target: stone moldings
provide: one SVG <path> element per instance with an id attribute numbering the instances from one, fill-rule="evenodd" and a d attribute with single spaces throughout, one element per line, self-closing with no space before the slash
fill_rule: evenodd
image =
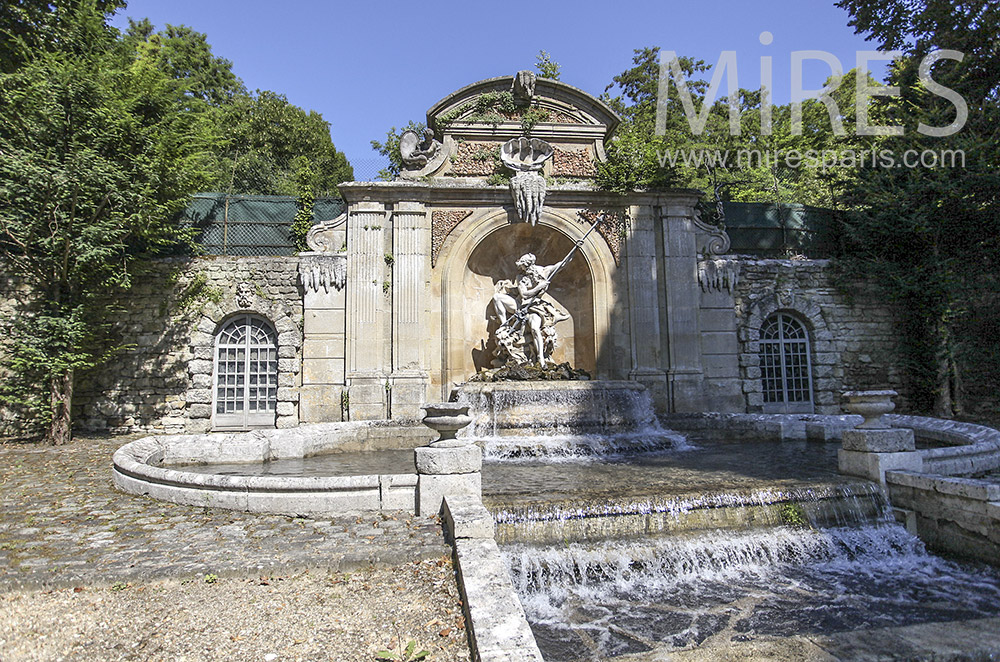
<path id="1" fill-rule="evenodd" d="M 778 312 L 790 313 L 804 323 L 809 335 L 813 376 L 813 400 L 818 409 L 817 413 L 837 413 L 840 382 L 829 378 L 840 357 L 834 347 L 832 335 L 828 329 L 822 308 L 807 296 L 792 296 L 784 297 L 772 292 L 750 302 L 743 315 L 743 323 L 737 335 L 741 344 L 740 367 L 749 412 L 761 412 L 764 405 L 760 363 L 760 331 L 765 321 L 772 315 Z"/>
<path id="2" fill-rule="evenodd" d="M 236 301 L 239 307 L 244 309 L 249 308 L 253 305 L 255 296 L 253 285 L 248 282 L 239 282 L 236 287 Z"/>
<path id="3" fill-rule="evenodd" d="M 346 254 L 301 253 L 299 269 L 300 281 L 307 291 L 314 292 L 322 290 L 327 292 L 332 288 L 342 291 L 346 284 L 347 260 Z"/>
<path id="4" fill-rule="evenodd" d="M 448 150 L 442 143 L 434 138 L 434 131 L 428 128 L 424 130 L 422 138 L 412 131 L 405 131 L 400 138 L 399 150 L 403 168 L 399 175 L 404 179 L 415 179 L 429 175 L 438 170 L 448 156 Z"/>
<path id="5" fill-rule="evenodd" d="M 334 219 L 317 223 L 308 232 L 306 238 L 307 245 L 312 251 L 322 253 L 333 253 L 341 251 L 345 247 L 347 212 Z"/>
<path id="6" fill-rule="evenodd" d="M 700 217 L 700 215 L 696 209 L 691 221 L 700 232 L 697 245 L 699 254 L 706 255 L 719 255 L 724 254 L 729 251 L 731 244 L 730 238 L 723 228 L 704 222 Z"/>
<path id="7" fill-rule="evenodd" d="M 735 259 L 715 258 L 710 258 L 699 261 L 698 266 L 698 282 L 703 292 L 726 292 L 732 295 L 738 282 L 739 274 L 739 261 Z"/>
<path id="8" fill-rule="evenodd" d="M 431 264 L 435 268 L 442 247 L 445 241 L 454 228 L 474 212 L 471 210 L 436 210 L 432 212 L 432 241 Z"/>
<path id="9" fill-rule="evenodd" d="M 545 164 L 553 155 L 553 147 L 541 139 L 521 137 L 509 140 L 501 147 L 500 154 L 501 162 L 515 173 L 510 182 L 510 190 L 518 216 L 522 221 L 537 224 L 545 201 L 546 191 L 546 180 L 540 173 Z"/>

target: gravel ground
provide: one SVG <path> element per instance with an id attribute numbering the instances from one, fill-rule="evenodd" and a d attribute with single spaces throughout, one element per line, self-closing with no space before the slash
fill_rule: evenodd
<path id="1" fill-rule="evenodd" d="M 206 577 L 188 581 L 171 580 L 135 585 L 125 583 L 103 588 L 73 588 L 0 594 L 0 657 L 4 660 L 129 660 L 212 661 L 373 660 L 380 650 L 394 650 L 412 640 L 431 653 L 427 659 L 434 662 L 455 662 L 469 659 L 466 636 L 450 561 L 444 558 L 392 568 L 378 568 L 350 573 L 320 573 L 315 571 L 287 577 L 243 579 Z"/>
<path id="2" fill-rule="evenodd" d="M 470 656 L 452 564 L 438 522 L 410 517 L 372 514 L 321 521 L 172 505 L 116 492 L 110 484 L 110 454 L 127 439 L 79 439 L 66 448 L 0 443 L 0 652 L 0 662 L 27 660 L 145 660 L 194 661 L 373 660 L 379 651 L 404 648 L 409 640 L 429 651 L 428 662 L 468 661 Z"/>

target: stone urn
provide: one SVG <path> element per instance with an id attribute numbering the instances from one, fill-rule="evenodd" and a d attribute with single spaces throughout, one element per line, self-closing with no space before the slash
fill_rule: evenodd
<path id="1" fill-rule="evenodd" d="M 882 421 L 882 416 L 894 410 L 896 406 L 891 399 L 899 394 L 893 390 L 875 390 L 871 391 L 850 391 L 843 394 L 846 401 L 843 407 L 850 414 L 860 415 L 864 418 L 864 422 L 857 426 L 857 429 L 887 429 L 891 427 Z"/>
<path id="2" fill-rule="evenodd" d="M 472 440 L 461 440 L 456 438 L 457 432 L 471 423 L 473 418 L 468 414 L 469 406 L 451 402 L 425 404 L 421 408 L 425 413 L 422 420 L 423 424 L 437 432 L 440 437 L 430 443 L 430 447 L 458 447 L 468 445 Z"/>

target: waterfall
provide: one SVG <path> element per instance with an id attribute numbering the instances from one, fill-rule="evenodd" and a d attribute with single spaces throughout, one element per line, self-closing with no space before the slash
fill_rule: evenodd
<path id="1" fill-rule="evenodd" d="M 654 413 L 650 396 L 642 386 L 634 382 L 584 381 L 580 382 L 512 382 L 467 384 L 460 389 L 459 402 L 470 406 L 473 422 L 462 434 L 480 440 L 484 447 L 484 457 L 490 461 L 519 461 L 541 458 L 551 461 L 577 460 L 626 453 L 685 449 L 687 445 L 684 436 L 661 427 Z"/>
<path id="2" fill-rule="evenodd" d="M 892 522 L 891 510 L 882 489 L 876 484 L 858 482 L 783 489 L 771 488 L 725 492 L 627 497 L 578 498 L 526 503 L 495 498 L 486 500 L 496 523 L 497 542 L 561 543 L 571 541 L 592 541 L 711 529 L 744 529 L 795 524 L 812 527 L 849 526 Z"/>
<path id="3" fill-rule="evenodd" d="M 545 546 L 518 543 L 503 547 L 510 573 L 547 661 L 604 658 L 629 653 L 701 645 L 721 645 L 758 638 L 995 616 L 1000 614 L 1000 571 L 978 568 L 974 571 L 926 553 L 921 542 L 896 524 L 882 523 L 853 528 L 819 529 L 783 526 L 743 531 L 727 531 Z"/>

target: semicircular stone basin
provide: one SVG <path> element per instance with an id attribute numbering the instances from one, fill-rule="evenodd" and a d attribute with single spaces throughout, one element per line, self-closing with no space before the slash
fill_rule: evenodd
<path id="1" fill-rule="evenodd" d="M 431 436 L 430 430 L 418 425 L 389 425 L 384 422 L 355 422 L 311 425 L 287 430 L 271 430 L 229 434 L 167 435 L 147 437 L 124 445 L 113 454 L 113 482 L 120 490 L 179 504 L 288 515 L 328 515 L 347 512 L 393 510 L 414 512 L 418 476 L 412 465 L 406 473 L 376 473 L 330 476 L 260 475 L 223 475 L 196 471 L 192 465 L 235 463 L 248 464 L 340 453 L 412 448 L 425 444 Z"/>

